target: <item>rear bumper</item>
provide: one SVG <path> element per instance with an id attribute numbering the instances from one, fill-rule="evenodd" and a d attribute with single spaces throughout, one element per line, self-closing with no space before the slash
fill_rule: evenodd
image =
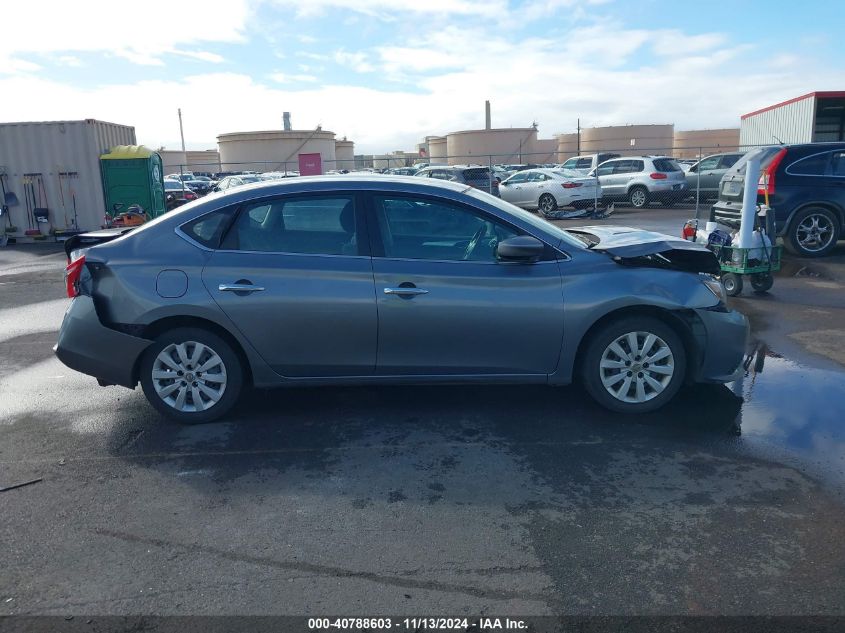
<path id="1" fill-rule="evenodd" d="M 87 296 L 77 296 L 72 302 L 65 314 L 54 351 L 59 360 L 71 369 L 90 375 L 103 382 L 134 388 L 137 382 L 134 370 L 139 357 L 152 341 L 128 335 L 106 327 L 100 322 L 92 298 Z"/>
<path id="2" fill-rule="evenodd" d="M 704 382 L 725 383 L 736 379 L 742 370 L 742 364 L 750 331 L 750 324 L 744 315 L 736 311 L 720 312 L 703 309 L 695 310 L 705 329 L 706 342 L 697 381 Z"/>

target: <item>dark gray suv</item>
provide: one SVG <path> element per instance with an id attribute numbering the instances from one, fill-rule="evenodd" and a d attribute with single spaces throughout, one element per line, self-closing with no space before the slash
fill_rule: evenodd
<path id="1" fill-rule="evenodd" d="M 623 413 L 649 411 L 664 405 L 685 382 L 733 380 L 745 350 L 747 319 L 726 307 L 715 256 L 703 246 L 661 234 L 603 226 L 568 232 L 495 197 L 464 184 L 423 180 L 415 177 L 333 176 L 291 179 L 239 187 L 182 207 L 107 243 L 74 250 L 67 271 L 67 290 L 72 299 L 61 328 L 56 353 L 65 365 L 96 377 L 101 385 L 142 386 L 149 402 L 161 412 L 190 423 L 219 418 L 235 403 L 244 387 L 393 383 L 533 383 L 561 385 L 580 378 L 596 401 Z"/>

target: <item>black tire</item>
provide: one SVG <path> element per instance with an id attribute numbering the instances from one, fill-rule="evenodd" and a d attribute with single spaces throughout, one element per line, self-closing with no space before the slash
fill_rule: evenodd
<path id="1" fill-rule="evenodd" d="M 587 343 L 581 367 L 581 379 L 586 389 L 596 402 L 608 409 L 625 414 L 646 413 L 660 408 L 672 399 L 683 384 L 686 370 L 686 353 L 681 339 L 674 329 L 659 319 L 647 316 L 633 316 L 620 318 L 609 323 L 593 334 Z M 630 332 L 653 334 L 667 346 L 670 351 L 674 369 L 674 373 L 669 377 L 661 392 L 657 392 L 648 399 L 641 402 L 627 402 L 611 393 L 603 382 L 603 372 L 610 371 L 601 367 L 602 359 L 612 343 Z M 652 379 L 660 374 L 651 374 L 644 365 L 636 376 L 631 375 L 630 387 L 636 392 L 636 384 L 637 376 L 641 378 L 643 373 L 648 373 Z M 638 368 L 634 364 L 632 371 L 620 370 L 626 374 L 631 373 Z M 621 377 L 623 383 L 628 376 Z"/>
<path id="2" fill-rule="evenodd" d="M 649 202 L 649 191 L 644 187 L 640 186 L 636 186 L 631 188 L 628 194 L 628 203 L 635 208 L 643 208 L 647 206 Z"/>
<path id="3" fill-rule="evenodd" d="M 554 212 L 558 207 L 555 197 L 548 193 L 544 193 L 539 197 L 538 204 L 538 211 L 543 215 Z"/>
<path id="4" fill-rule="evenodd" d="M 827 255 L 835 248 L 840 235 L 840 223 L 836 214 L 830 210 L 822 207 L 809 207 L 797 213 L 790 224 L 784 242 L 786 247 L 791 253 L 803 257 L 819 257 Z M 818 248 L 809 245 L 812 243 L 811 233 L 806 230 L 811 227 L 814 221 L 820 226 L 826 227 L 828 231 L 820 235 Z"/>
<path id="5" fill-rule="evenodd" d="M 754 293 L 763 294 L 767 292 L 772 288 L 774 281 L 773 276 L 769 273 L 758 273 L 750 275 L 750 280 L 752 287 Z"/>
<path id="6" fill-rule="evenodd" d="M 206 423 L 218 419 L 227 413 L 236 403 L 242 390 L 244 372 L 240 359 L 229 343 L 219 336 L 205 329 L 193 327 L 182 327 L 167 331 L 160 335 L 145 352 L 140 362 L 140 382 L 145 395 L 150 404 L 163 415 L 183 423 L 192 424 Z M 177 409 L 173 404 L 169 404 L 157 391 L 153 383 L 153 371 L 161 353 L 171 345 L 185 344 L 187 350 L 196 350 L 192 343 L 201 344 L 220 358 L 225 375 L 225 382 L 219 400 L 209 405 L 200 394 L 203 410 L 189 411 Z M 181 382 L 185 386 L 186 396 L 186 406 L 193 406 L 188 401 L 193 401 L 193 393 L 200 393 L 179 378 L 184 374 L 176 374 L 174 378 L 162 381 L 165 387 Z M 218 373 L 208 372 L 206 379 L 191 383 L 196 387 L 200 381 L 207 387 L 220 382 L 216 379 L 206 382 L 209 376 L 220 376 L 218 366 L 214 366 Z M 185 368 L 193 371 L 198 368 L 186 363 Z M 198 374 L 197 378 L 201 378 L 203 374 Z"/>
<path id="7" fill-rule="evenodd" d="M 732 297 L 737 296 L 743 291 L 743 281 L 741 275 L 733 273 L 725 273 L 721 275 L 720 280 L 725 289 L 727 295 Z"/>

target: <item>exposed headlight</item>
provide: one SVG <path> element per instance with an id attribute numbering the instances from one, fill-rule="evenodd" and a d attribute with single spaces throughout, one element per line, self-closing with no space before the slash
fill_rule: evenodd
<path id="1" fill-rule="evenodd" d="M 709 274 L 703 273 L 699 275 L 702 282 L 714 295 L 721 303 L 726 303 L 727 299 L 726 292 L 720 280 Z"/>

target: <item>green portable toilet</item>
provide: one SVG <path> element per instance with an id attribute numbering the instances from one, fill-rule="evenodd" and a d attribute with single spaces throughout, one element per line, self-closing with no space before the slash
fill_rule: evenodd
<path id="1" fill-rule="evenodd" d="M 112 216 L 127 210 L 130 205 L 139 204 L 151 218 L 157 217 L 165 212 L 165 201 L 162 160 L 159 154 L 143 146 L 120 145 L 111 148 L 109 152 L 101 155 L 100 160 L 104 194 L 107 213 Z"/>

